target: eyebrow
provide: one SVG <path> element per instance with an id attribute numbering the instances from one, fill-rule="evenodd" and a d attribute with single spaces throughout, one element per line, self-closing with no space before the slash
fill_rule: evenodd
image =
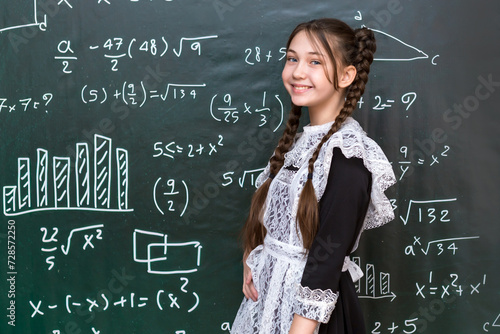
<path id="1" fill-rule="evenodd" d="M 323 54 L 315 51 L 311 52 L 308 52 L 308 54 L 315 55 L 324 56 Z M 296 51 L 292 49 L 288 49 L 287 52 L 291 52 L 297 54 L 297 52 Z"/>

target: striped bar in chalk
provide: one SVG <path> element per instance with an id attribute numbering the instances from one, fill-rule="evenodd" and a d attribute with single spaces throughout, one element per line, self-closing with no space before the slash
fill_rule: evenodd
<path id="1" fill-rule="evenodd" d="M 54 207 L 70 207 L 70 157 L 53 157 L 53 165 L 54 187 L 54 197 L 55 203 Z"/>
<path id="2" fill-rule="evenodd" d="M 76 178 L 76 203 L 77 207 L 88 206 L 90 205 L 90 173 L 89 152 L 88 143 L 77 143 L 76 146 L 75 174 Z"/>
<path id="3" fill-rule="evenodd" d="M 376 296 L 376 292 L 375 285 L 376 287 L 375 270 L 374 265 L 370 264 L 367 264 L 366 269 L 366 295 L 375 297 Z"/>
<path id="4" fill-rule="evenodd" d="M 95 134 L 94 139 L 94 176 L 95 180 L 94 185 L 94 202 L 96 208 L 110 208 L 110 197 L 111 175 L 111 139 L 106 137 Z"/>
<path id="5" fill-rule="evenodd" d="M 7 215 L 14 213 L 16 208 L 16 203 L 17 187 L 15 186 L 4 186 L 3 189 L 3 202 L 4 214 Z"/>
<path id="6" fill-rule="evenodd" d="M 128 152 L 124 149 L 118 148 L 116 151 L 117 165 L 117 169 L 118 181 L 117 179 L 118 187 L 118 209 L 123 210 L 128 208 L 128 187 L 129 183 L 128 174 Z"/>
<path id="7" fill-rule="evenodd" d="M 37 207 L 43 207 L 48 205 L 48 168 L 49 170 L 48 161 L 48 151 L 40 148 L 37 151 L 37 159 L 36 182 Z"/>
<path id="8" fill-rule="evenodd" d="M 31 194 L 30 190 L 31 186 L 30 181 L 30 158 L 18 158 L 18 207 L 19 211 L 26 210 L 31 207 Z"/>
<path id="9" fill-rule="evenodd" d="M 390 274 L 381 272 L 380 275 L 380 290 L 382 295 L 390 294 L 391 293 L 390 288 Z"/>

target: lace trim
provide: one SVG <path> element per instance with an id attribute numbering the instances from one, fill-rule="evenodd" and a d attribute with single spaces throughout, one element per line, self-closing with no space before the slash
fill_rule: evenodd
<path id="1" fill-rule="evenodd" d="M 397 182 L 391 165 L 387 159 L 384 153 L 377 143 L 367 136 L 357 121 L 349 117 L 339 131 L 332 136 L 326 144 L 325 155 L 323 167 L 326 175 L 328 175 L 332 160 L 334 147 L 339 147 L 347 158 L 357 157 L 362 159 L 365 166 L 372 175 L 372 185 L 370 202 L 364 222 L 364 230 L 379 227 L 389 222 L 394 219 L 394 212 L 389 200 L 385 194 L 385 190 Z M 324 186 L 322 190 L 324 193 Z"/>
<path id="2" fill-rule="evenodd" d="M 336 304 L 339 294 L 334 292 L 330 289 L 325 290 L 317 289 L 312 290 L 308 287 L 304 287 L 298 283 L 296 286 L 296 298 L 293 312 L 306 318 L 315 320 L 319 322 L 326 323 L 328 322 Z"/>
<path id="3" fill-rule="evenodd" d="M 312 290 L 308 287 L 304 287 L 297 283 L 297 298 L 305 302 L 311 303 L 324 304 L 335 304 L 338 298 L 339 293 L 335 293 L 330 289 L 324 290 L 320 289 L 316 289 Z"/>

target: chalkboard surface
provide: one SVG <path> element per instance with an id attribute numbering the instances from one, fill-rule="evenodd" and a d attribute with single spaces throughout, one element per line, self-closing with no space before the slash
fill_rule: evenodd
<path id="1" fill-rule="evenodd" d="M 394 206 L 396 219 L 382 228 L 365 232 L 354 258 L 366 273 L 357 286 L 370 333 L 500 333 L 499 205 L 500 167 L 499 64 L 500 5 L 495 1 L 462 2 L 393 0 L 362 1 L 124 0 L 0 0 L 0 172 L 2 222 L 0 226 L 1 333 L 153 333 L 227 333 L 241 300 L 241 254 L 237 237 L 247 212 L 255 178 L 265 165 L 282 131 L 290 103 L 280 79 L 287 36 L 296 24 L 316 17 L 338 17 L 354 27 L 365 25 L 375 30 L 378 48 L 367 91 L 354 116 L 385 151 L 400 182 L 387 192 Z"/>

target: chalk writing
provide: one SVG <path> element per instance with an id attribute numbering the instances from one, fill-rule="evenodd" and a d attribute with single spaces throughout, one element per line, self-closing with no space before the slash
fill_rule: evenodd
<path id="1" fill-rule="evenodd" d="M 130 105 L 142 107 L 149 100 L 154 100 L 156 99 L 161 101 L 172 100 L 195 100 L 197 95 L 197 89 L 200 88 L 206 87 L 206 84 L 190 84 L 168 83 L 165 90 L 161 91 L 157 89 L 147 89 L 143 81 L 140 81 L 139 86 L 125 81 L 121 86 L 120 89 L 115 88 L 97 87 L 92 88 L 85 84 L 81 90 L 80 97 L 83 103 L 88 104 L 96 103 L 101 104 L 105 103 L 109 99 L 111 99 L 123 101 L 126 105 Z"/>
<path id="2" fill-rule="evenodd" d="M 418 201 L 420 200 L 410 200 L 407 212 L 406 217 L 400 216 L 400 218 L 406 226 L 409 223 L 410 212 L 414 212 L 412 217 L 414 218 L 417 217 L 414 221 L 421 223 L 426 223 L 430 224 L 435 223 L 447 223 L 451 222 L 450 210 L 446 208 L 447 203 L 455 202 L 458 199 L 454 198 L 449 199 L 431 200 Z M 416 210 L 412 210 L 413 207 Z"/>
<path id="3" fill-rule="evenodd" d="M 77 239 L 83 241 L 82 251 L 94 248 L 94 243 L 98 240 L 102 240 L 102 232 L 103 224 L 98 224 L 96 225 L 87 226 L 71 230 L 67 239 L 66 244 L 62 244 L 60 248 L 64 256 L 69 254 L 72 240 Z M 43 246 L 40 250 L 44 253 L 49 253 L 45 261 L 48 265 L 48 270 L 52 270 L 55 264 L 55 255 L 58 249 L 57 245 L 58 241 L 57 237 L 59 232 L 58 227 L 53 227 L 50 232 L 45 226 L 40 229 L 43 234 L 42 239 Z"/>
<path id="4" fill-rule="evenodd" d="M 424 255 L 428 255 L 430 250 L 435 250 L 438 256 L 447 251 L 453 255 L 455 255 L 458 249 L 456 243 L 462 240 L 479 239 L 479 236 L 463 237 L 447 238 L 443 239 L 433 240 L 423 244 L 420 237 L 414 236 L 414 240 L 413 244 L 406 247 L 404 251 L 405 255 L 409 255 L 416 256 L 414 247 L 419 248 Z"/>
<path id="5" fill-rule="evenodd" d="M 72 69 L 70 67 L 73 63 L 75 61 L 79 58 L 74 55 L 74 52 L 71 47 L 71 41 L 67 40 L 64 40 L 60 41 L 57 47 L 58 55 L 53 58 L 59 61 L 60 60 L 63 66 L 62 72 L 67 74 L 72 73 Z"/>
<path id="6" fill-rule="evenodd" d="M 435 166 L 439 164 L 441 160 L 446 158 L 449 156 L 450 146 L 447 145 L 437 148 L 435 143 L 429 139 L 421 141 L 415 138 L 415 147 L 411 152 L 407 146 L 401 146 L 400 151 L 402 155 L 402 160 L 398 160 L 399 170 L 401 174 L 399 178 L 401 180 L 409 170 L 411 166 Z"/>
<path id="7" fill-rule="evenodd" d="M 63 302 L 55 303 L 42 300 L 41 299 L 28 301 L 31 308 L 31 318 L 41 317 L 61 307 L 69 314 L 78 314 L 82 311 L 95 312 L 101 312 L 110 311 L 127 308 L 131 309 L 148 308 L 155 308 L 161 311 L 173 309 L 178 310 L 186 310 L 187 313 L 191 313 L 199 306 L 200 298 L 196 292 L 187 290 L 189 279 L 181 276 L 179 292 L 175 291 L 166 291 L 162 289 L 157 290 L 153 295 L 143 294 L 132 292 L 114 297 L 102 293 L 97 295 L 97 297 L 91 297 L 78 299 L 69 294 L 65 294 Z"/>
<path id="8" fill-rule="evenodd" d="M 5 112 L 11 113 L 16 112 L 39 111 L 43 111 L 46 113 L 48 113 L 47 105 L 52 101 L 53 97 L 53 93 L 46 93 L 42 95 L 41 99 L 37 99 L 32 97 L 28 97 L 20 99 L 16 101 L 5 98 L 0 97 L 0 113 Z"/>
<path id="9" fill-rule="evenodd" d="M 143 40 L 139 40 L 136 38 L 132 38 L 128 41 L 121 37 L 114 37 L 108 38 L 101 46 L 100 44 L 90 45 L 88 50 L 95 51 L 102 48 L 104 51 L 103 58 L 110 59 L 111 69 L 113 71 L 118 71 L 119 59 L 126 58 L 132 59 L 140 53 L 147 54 L 154 57 L 164 57 L 167 53 L 169 49 L 169 43 L 163 35 L 162 37 Z M 200 56 L 202 51 L 201 46 L 202 41 L 213 39 L 217 39 L 218 35 L 207 35 L 209 36 L 189 37 L 181 37 L 176 48 L 171 49 L 173 53 L 178 59 L 183 53 L 183 44 L 189 44 L 189 49 Z"/>
<path id="10" fill-rule="evenodd" d="M 391 98 L 383 98 L 379 95 L 376 95 L 374 98 L 376 105 L 372 107 L 372 110 L 380 111 L 392 108 L 396 102 L 396 100 Z M 417 98 L 417 93 L 413 92 L 408 92 L 401 96 L 400 101 L 406 106 L 405 111 L 408 111 L 411 106 Z M 363 103 L 363 97 L 357 102 L 360 108 Z"/>
<path id="11" fill-rule="evenodd" d="M 269 50 L 264 54 L 264 53 L 259 46 L 256 46 L 251 48 L 246 48 L 244 52 L 245 54 L 245 63 L 252 66 L 256 65 L 256 63 L 269 63 L 274 56 L 273 51 Z M 276 56 L 276 61 L 280 61 L 286 57 L 286 47 L 281 47 L 277 53 L 279 53 L 279 56 Z"/>
<path id="12" fill-rule="evenodd" d="M 155 183 L 153 190 L 153 199 L 156 207 L 161 214 L 165 216 L 165 212 L 179 212 L 179 216 L 182 217 L 186 210 L 189 203 L 189 190 L 185 181 L 183 179 L 181 182 L 183 186 L 181 189 L 185 192 L 184 198 L 185 198 L 181 211 L 177 209 L 179 206 L 175 204 L 180 195 L 175 179 L 169 179 L 164 186 L 160 184 L 161 178 L 160 176 Z M 157 195 L 159 190 L 165 188 L 167 189 L 161 190 L 160 196 Z M 164 207 L 165 205 L 166 209 Z"/>
<path id="13" fill-rule="evenodd" d="M 256 179 L 260 173 L 265 169 L 263 168 L 258 168 L 260 169 L 249 170 L 245 170 L 242 175 L 238 179 L 238 184 L 240 188 L 244 188 L 246 186 L 255 186 L 255 183 Z M 235 173 L 234 171 L 230 171 L 223 174 L 223 182 L 220 184 L 225 187 L 233 183 L 234 182 L 233 177 Z"/>
<path id="14" fill-rule="evenodd" d="M 260 119 L 259 128 L 267 124 L 268 120 L 271 116 L 271 108 L 267 104 L 267 92 L 263 92 L 262 104 L 254 108 L 247 102 L 243 102 L 243 109 L 238 109 L 233 103 L 231 94 L 225 94 L 222 99 L 218 98 L 218 94 L 215 94 L 212 98 L 210 104 L 210 114 L 214 120 L 225 123 L 234 124 L 238 122 L 242 117 L 250 115 L 255 115 Z M 273 131 L 276 131 L 282 123 L 284 114 L 283 105 L 278 95 L 273 96 L 278 102 L 280 106 L 279 111 L 280 122 Z"/>
<path id="15" fill-rule="evenodd" d="M 462 296 L 478 294 L 480 293 L 480 288 L 486 284 L 486 274 L 484 274 L 482 278 L 472 283 L 460 283 L 459 279 L 459 275 L 455 273 L 450 273 L 448 277 L 451 281 L 450 284 L 447 280 L 444 285 L 442 284 L 437 284 L 433 283 L 433 271 L 429 271 L 429 277 L 428 282 L 423 283 L 416 282 L 416 295 L 424 299 L 429 296 L 434 295 L 440 296 L 440 299 L 450 295 L 451 292 L 458 296 Z"/>
<path id="16" fill-rule="evenodd" d="M 380 334 L 385 332 L 381 331 L 385 329 L 388 333 L 395 333 L 396 330 L 401 327 L 402 332 L 399 333 L 403 333 L 408 334 L 414 333 L 416 332 L 418 328 L 416 324 L 419 318 L 417 317 L 418 318 L 407 319 L 404 321 L 404 325 L 399 324 L 399 326 L 396 322 L 392 321 L 390 327 L 384 327 L 383 323 L 378 321 L 375 322 L 373 326 L 374 326 L 371 332 L 369 333 L 376 334 Z"/>
<path id="17" fill-rule="evenodd" d="M 154 149 L 155 153 L 152 157 L 160 157 L 164 156 L 174 160 L 176 155 L 179 155 L 183 153 L 190 158 L 203 155 L 204 153 L 210 156 L 217 153 L 217 149 L 224 146 L 223 141 L 223 136 L 218 134 L 218 140 L 204 145 L 200 143 L 196 144 L 192 144 L 184 145 L 178 144 L 174 141 L 168 142 L 170 143 L 158 142 L 154 143 Z"/>

